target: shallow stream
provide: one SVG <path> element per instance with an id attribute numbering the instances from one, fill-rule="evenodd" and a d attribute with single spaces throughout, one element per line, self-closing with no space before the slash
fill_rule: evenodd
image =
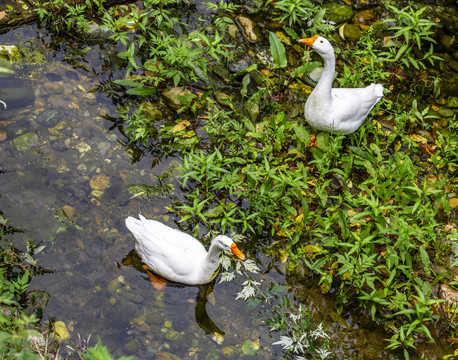
<path id="1" fill-rule="evenodd" d="M 51 322 L 63 322 L 70 335 L 61 345 L 61 355 L 68 353 L 65 346 L 78 347 L 79 341 L 92 335 L 90 345 L 95 345 L 98 336 L 115 356 L 133 355 L 135 359 L 237 359 L 244 358 L 277 359 L 282 356 L 281 347 L 270 345 L 279 339 L 261 322 L 266 313 L 248 307 L 243 300 L 235 300 L 244 280 L 240 275 L 232 282 L 219 283 L 217 278 L 211 293 L 207 287 L 195 287 L 169 284 L 160 292 L 153 287 L 134 252 L 134 241 L 124 224 L 125 217 L 140 214 L 161 221 L 173 227 L 180 227 L 175 217 L 167 214 L 166 206 L 182 196 L 177 183 L 173 193 L 148 199 L 132 196 L 129 185 L 158 185 L 158 177 L 169 171 L 180 160 L 172 156 L 159 157 L 144 153 L 134 164 L 132 149 L 124 145 L 128 139 L 109 120 L 122 96 L 104 86 L 112 78 L 119 78 L 123 75 L 107 67 L 106 53 L 100 45 L 92 46 L 86 53 L 68 43 L 56 45 L 46 33 L 33 26 L 12 30 L 0 37 L 0 44 L 21 44 L 43 55 L 43 59 L 8 79 L 8 87 L 22 89 L 22 101 L 17 104 L 11 102 L 0 114 L 0 208 L 9 225 L 25 230 L 10 237 L 17 247 L 24 249 L 28 241 L 45 246 L 44 250 L 35 256 L 37 264 L 50 272 L 33 278 L 30 288 L 46 304 L 41 322 L 44 328 Z M 249 239 L 239 246 L 248 257 L 257 261 L 262 273 L 254 277 L 266 289 L 272 284 L 285 284 L 294 300 L 306 304 L 316 324 L 323 323 L 323 327 L 331 337 L 331 349 L 338 359 L 387 359 L 384 339 L 390 337 L 364 315 L 357 312 L 338 315 L 332 294 L 321 295 L 313 277 L 303 278 L 305 270 L 299 267 L 295 273 L 288 272 L 284 263 L 264 252 L 258 239 Z M 442 344 L 427 345 L 424 351 L 434 357 L 442 352 Z M 259 345 L 259 352 L 250 352 Z"/>

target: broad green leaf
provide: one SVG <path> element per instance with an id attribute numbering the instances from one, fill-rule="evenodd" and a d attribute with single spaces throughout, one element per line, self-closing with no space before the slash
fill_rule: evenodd
<path id="1" fill-rule="evenodd" d="M 287 66 L 286 51 L 284 45 L 276 34 L 272 32 L 269 32 L 269 36 L 270 48 L 272 54 L 274 66 L 278 68 L 283 68 Z"/>
<path id="2" fill-rule="evenodd" d="M 156 88 L 144 87 L 136 87 L 127 90 L 126 93 L 130 95 L 149 95 L 158 93 Z"/>
<path id="3" fill-rule="evenodd" d="M 251 75 L 247 74 L 243 77 L 242 82 L 241 95 L 244 97 L 248 96 L 247 95 L 248 86 L 250 82 L 250 76 Z"/>
<path id="4" fill-rule="evenodd" d="M 429 276 L 431 273 L 431 265 L 429 256 L 425 248 L 425 246 L 420 246 L 420 254 L 422 262 L 424 266 L 424 270 L 427 276 Z"/>
<path id="5" fill-rule="evenodd" d="M 311 137 L 309 132 L 302 126 L 298 126 L 294 128 L 294 130 L 296 135 L 299 140 L 306 145 L 309 145 L 310 143 Z"/>

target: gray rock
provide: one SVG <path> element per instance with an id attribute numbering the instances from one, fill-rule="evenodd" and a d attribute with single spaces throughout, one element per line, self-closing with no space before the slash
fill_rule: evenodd
<path id="1" fill-rule="evenodd" d="M 241 61 L 230 63 L 228 67 L 231 72 L 236 73 L 246 69 L 250 66 L 250 64 L 249 62 L 245 60 L 241 60 Z"/>
<path id="2" fill-rule="evenodd" d="M 58 112 L 59 111 L 46 109 L 38 115 L 37 116 L 35 120 L 38 123 L 47 127 L 51 128 L 55 126 L 60 122 L 62 118 Z"/>
<path id="3" fill-rule="evenodd" d="M 10 88 L 1 88 L 0 91 L 1 94 L 0 99 L 6 103 L 8 109 L 15 108 L 19 108 L 27 106 L 33 103 L 35 99 L 35 96 L 32 89 L 27 87 L 12 87 Z M 4 81 L 2 78 L 2 84 Z"/>
<path id="4" fill-rule="evenodd" d="M 97 148 L 101 156 L 104 157 L 106 156 L 111 147 L 111 144 L 108 142 L 100 142 L 97 146 Z"/>

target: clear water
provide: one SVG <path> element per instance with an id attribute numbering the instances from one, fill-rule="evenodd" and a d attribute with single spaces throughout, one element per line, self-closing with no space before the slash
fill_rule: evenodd
<path id="1" fill-rule="evenodd" d="M 97 336 L 116 355 L 132 355 L 137 359 L 152 359 L 157 352 L 174 354 L 181 359 L 247 358 L 276 359 L 283 355 L 280 346 L 270 346 L 279 337 L 262 324 L 263 312 L 251 309 L 241 300 L 234 300 L 244 279 L 240 277 L 229 283 L 215 283 L 211 292 L 208 287 L 195 287 L 169 283 L 161 292 L 153 287 L 134 252 L 134 240 L 123 224 L 127 216 L 141 214 L 161 221 L 173 227 L 179 227 L 174 217 L 167 214 L 166 206 L 183 196 L 177 185 L 173 193 L 148 199 L 132 196 L 128 189 L 129 185 L 156 185 L 159 177 L 170 170 L 170 164 L 180 159 L 146 154 L 132 164 L 132 150 L 122 144 L 127 140 L 108 118 L 115 115 L 115 107 L 128 101 L 109 89 L 108 80 L 116 75 L 105 60 L 107 55 L 100 46 L 94 46 L 82 56 L 81 49 L 73 49 L 70 44 L 56 46 L 47 35 L 33 27 L 14 30 L 0 37 L 0 44 L 23 42 L 45 54 L 45 61 L 38 65 L 25 69 L 10 80 L 8 86 L 31 89 L 35 97 L 29 105 L 19 104 L 0 111 L 0 136 L 1 171 L 0 178 L 0 207 L 11 226 L 24 229 L 24 233 L 12 235 L 10 239 L 22 250 L 28 240 L 46 247 L 37 257 L 37 265 L 52 271 L 33 278 L 30 290 L 42 290 L 50 295 L 41 323 L 45 327 L 51 320 L 65 322 L 71 337 L 62 343 L 61 353 L 66 354 L 65 344 L 76 348 L 79 336 L 85 340 L 92 334 L 90 345 L 95 345 Z M 316 324 L 322 323 L 332 338 L 331 349 L 338 359 L 355 358 L 369 347 L 374 359 L 386 358 L 383 340 L 387 335 L 358 312 L 337 315 L 332 295 L 322 296 L 314 284 L 314 279 L 286 271 L 286 265 L 262 250 L 261 244 L 255 239 L 248 239 L 241 247 L 248 257 L 256 260 L 263 272 L 254 278 L 266 288 L 271 284 L 285 284 L 295 301 L 304 303 L 312 313 Z M 245 355 L 241 345 L 248 340 L 261 345 L 256 356 Z M 28 147 L 18 149 L 18 139 L 25 134 L 31 134 Z M 438 348 L 427 348 L 433 355 Z"/>

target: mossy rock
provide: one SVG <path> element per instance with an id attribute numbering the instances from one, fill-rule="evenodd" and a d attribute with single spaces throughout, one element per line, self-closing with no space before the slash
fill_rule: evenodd
<path id="1" fill-rule="evenodd" d="M 323 18 L 326 20 L 335 22 L 336 24 L 340 24 L 352 20 L 355 14 L 354 10 L 348 5 L 343 5 L 336 3 L 324 4 L 323 8 L 327 10 Z"/>
<path id="2" fill-rule="evenodd" d="M 33 133 L 34 132 L 30 132 L 25 134 L 24 134 L 17 137 L 13 140 L 13 142 L 16 148 L 21 151 L 25 151 L 28 150 L 33 147 L 37 146 L 39 142 L 37 134 Z"/>

